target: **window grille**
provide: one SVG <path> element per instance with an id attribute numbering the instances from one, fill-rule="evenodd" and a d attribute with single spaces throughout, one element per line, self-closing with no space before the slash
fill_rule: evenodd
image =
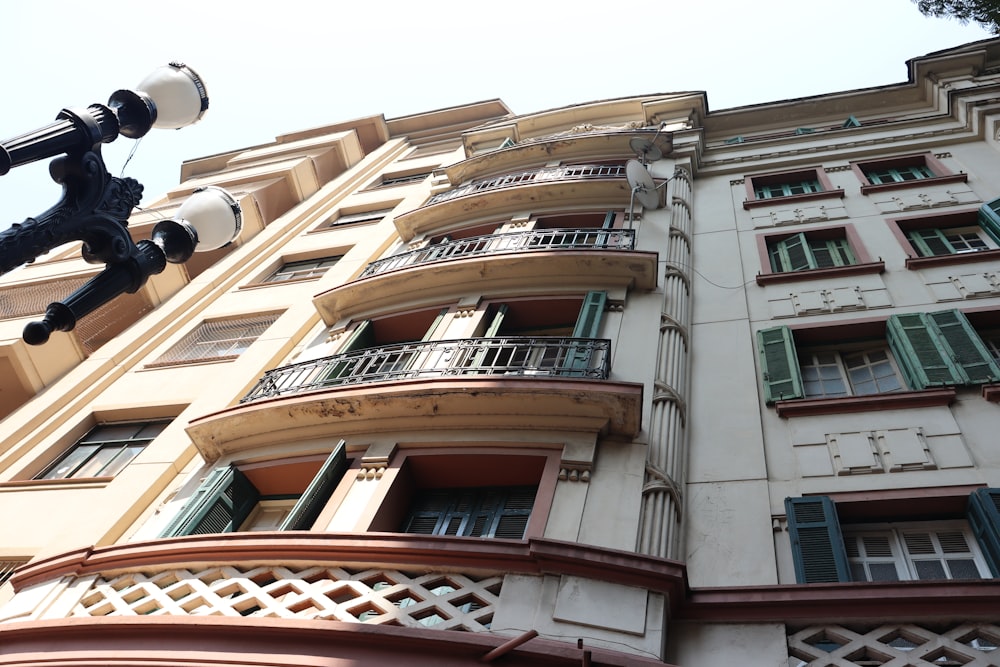
<path id="1" fill-rule="evenodd" d="M 0 290 L 0 319 L 6 319 L 24 317 L 43 313 L 49 303 L 62 300 L 89 280 L 93 276 L 76 276 L 76 277 L 57 279 L 42 282 L 12 286 Z"/>
<path id="2" fill-rule="evenodd" d="M 155 361 L 151 366 L 167 365 L 233 359 L 243 353 L 278 317 L 278 312 L 250 317 L 207 321 L 202 323 L 173 347 Z"/>
<path id="3" fill-rule="evenodd" d="M 17 568 L 27 563 L 28 559 L 13 559 L 0 561 L 0 585 L 4 584 L 8 580 L 9 580 Z"/>

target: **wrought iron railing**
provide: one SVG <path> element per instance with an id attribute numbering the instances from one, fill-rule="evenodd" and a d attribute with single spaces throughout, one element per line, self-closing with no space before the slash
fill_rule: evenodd
<path id="1" fill-rule="evenodd" d="M 635 245 L 635 230 L 625 230 L 582 228 L 564 229 L 532 230 L 517 232 L 479 236 L 440 243 L 373 261 L 365 269 L 359 277 L 363 278 L 415 265 L 449 260 L 461 257 L 535 251 L 587 249 L 633 250 Z"/>
<path id="2" fill-rule="evenodd" d="M 339 386 L 395 380 L 440 377 L 494 375 L 510 376 L 606 379 L 610 371 L 610 341 L 606 339 L 547 337 L 496 337 L 404 343 L 368 348 L 273 369 L 267 372 L 240 402 L 245 403 L 260 399 Z"/>
<path id="3" fill-rule="evenodd" d="M 553 167 L 542 167 L 536 169 L 504 174 L 484 179 L 474 180 L 467 184 L 435 195 L 429 199 L 428 206 L 455 198 L 485 191 L 551 181 L 605 178 L 625 178 L 625 165 L 562 165 Z"/>

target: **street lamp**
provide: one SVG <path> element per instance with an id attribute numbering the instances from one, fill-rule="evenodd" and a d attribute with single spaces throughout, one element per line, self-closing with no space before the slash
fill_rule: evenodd
<path id="1" fill-rule="evenodd" d="M 38 345 L 47 341 L 52 331 L 71 331 L 79 319 L 123 293 L 136 293 L 150 276 L 164 271 L 167 262 L 184 263 L 197 251 L 210 251 L 230 244 L 242 229 L 242 213 L 238 203 L 227 191 L 210 185 L 195 191 L 180 207 L 175 219 L 159 221 L 152 230 L 152 239 L 133 242 L 127 228 L 129 215 L 141 199 L 143 187 L 136 179 L 112 177 L 107 171 L 99 148 L 121 135 L 137 140 L 153 128 L 178 129 L 197 122 L 208 108 L 207 92 L 199 76 L 185 64 L 171 63 L 152 72 L 134 90 L 119 90 L 112 94 L 107 105 L 93 104 L 85 109 L 63 109 L 52 124 L 0 143 L 0 177 L 12 168 L 54 156 L 49 169 L 52 179 L 64 187 L 60 201 L 42 214 L 0 232 L 0 276 L 70 241 L 82 241 L 82 258 L 89 263 L 105 263 L 105 269 L 62 301 L 49 304 L 42 320 L 27 324 L 22 335 L 27 344 Z"/>

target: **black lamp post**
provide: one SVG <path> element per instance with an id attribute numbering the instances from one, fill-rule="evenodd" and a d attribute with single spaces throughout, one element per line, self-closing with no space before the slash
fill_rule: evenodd
<path id="1" fill-rule="evenodd" d="M 137 140 L 154 127 L 179 129 L 198 121 L 208 107 L 207 91 L 198 75 L 184 64 L 172 63 L 156 70 L 139 84 L 136 91 L 120 90 L 112 94 L 107 105 L 94 104 L 84 109 L 63 109 L 52 124 L 0 143 L 0 177 L 12 168 L 62 154 L 50 163 L 50 176 L 64 187 L 59 203 L 41 214 L 0 232 L 0 276 L 69 241 L 81 241 L 84 261 L 105 264 L 105 269 L 62 301 L 49 304 L 42 320 L 29 323 L 23 331 L 24 341 L 35 346 L 47 341 L 52 331 L 71 331 L 82 317 L 121 294 L 137 292 L 150 276 L 164 271 L 167 262 L 184 263 L 197 251 L 215 250 L 232 242 L 242 230 L 242 214 L 239 204 L 226 190 L 212 186 L 200 189 L 180 206 L 175 219 L 161 221 L 154 226 L 151 240 L 132 241 L 128 231 L 128 217 L 141 198 L 143 187 L 136 179 L 112 177 L 107 171 L 99 148 L 121 135 Z"/>

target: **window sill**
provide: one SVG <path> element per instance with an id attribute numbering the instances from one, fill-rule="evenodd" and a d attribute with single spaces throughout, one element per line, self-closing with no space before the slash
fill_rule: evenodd
<path id="1" fill-rule="evenodd" d="M 908 257 L 905 262 L 906 268 L 912 270 L 937 266 L 941 266 L 971 263 L 981 261 L 995 261 L 1000 259 L 1000 249 L 993 249 L 974 252 L 960 253 L 922 257 Z"/>
<path id="2" fill-rule="evenodd" d="M 861 193 L 865 195 L 885 191 L 901 189 L 906 189 L 931 185 L 966 182 L 968 177 L 966 173 L 960 173 L 906 181 L 881 184 L 869 184 L 861 186 Z"/>
<path id="3" fill-rule="evenodd" d="M 984 385 L 981 389 L 982 398 L 990 402 L 1000 402 L 1000 384 L 993 384 L 991 385 Z"/>
<path id="4" fill-rule="evenodd" d="M 784 418 L 803 416 L 852 413 L 869 411 L 893 409 L 903 409 L 949 405 L 955 398 L 957 391 L 953 388 L 935 388 L 916 391 L 835 398 L 798 399 L 778 401 L 774 404 L 778 415 Z"/>
<path id="5" fill-rule="evenodd" d="M 186 360 L 155 362 L 143 365 L 143 370 L 187 366 L 191 366 L 206 365 L 233 361 L 239 358 L 240 355 L 227 355 L 217 357 L 201 358 Z"/>
<path id="6" fill-rule="evenodd" d="M 743 208 L 747 210 L 767 206 L 783 205 L 796 202 L 809 201 L 832 197 L 841 198 L 845 196 L 843 189 L 839 188 L 836 190 L 824 191 L 820 192 L 791 195 L 762 199 L 744 200 L 743 204 Z"/>
<path id="7" fill-rule="evenodd" d="M 883 273 L 884 269 L 884 261 L 850 265 L 846 266 L 812 269 L 798 271 L 758 274 L 755 282 L 760 286 L 799 281 L 823 279 L 842 276 Z"/>
<path id="8" fill-rule="evenodd" d="M 7 491 L 16 491 L 50 489 L 54 487 L 97 488 L 102 488 L 112 481 L 115 477 L 87 477 L 85 478 L 45 479 L 13 480 L 0 483 L 0 492 Z"/>

